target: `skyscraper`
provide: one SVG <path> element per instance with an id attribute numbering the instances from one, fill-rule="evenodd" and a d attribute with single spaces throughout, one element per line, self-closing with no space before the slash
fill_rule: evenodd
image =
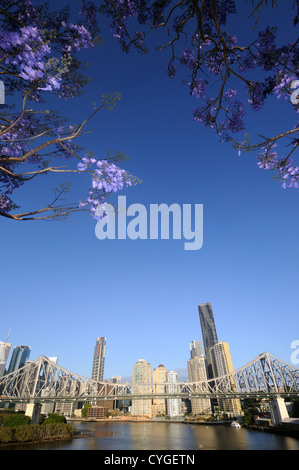
<path id="1" fill-rule="evenodd" d="M 172 370 L 172 371 L 167 372 L 166 377 L 167 382 L 166 389 L 167 393 L 174 394 L 178 392 L 179 391 L 178 382 L 178 373 Z M 178 398 L 167 398 L 167 415 L 171 417 L 180 416 L 181 414 L 181 400 Z"/>
<path id="2" fill-rule="evenodd" d="M 132 395 L 145 394 L 151 394 L 151 365 L 143 359 L 139 359 L 137 363 L 133 366 L 132 383 Z M 132 399 L 132 415 L 137 416 L 146 416 L 151 417 L 151 399 Z"/>
<path id="3" fill-rule="evenodd" d="M 224 377 L 222 382 L 222 387 L 224 386 L 226 380 L 227 389 L 228 391 L 232 390 L 236 390 L 235 378 L 229 375 L 234 371 L 229 346 L 227 342 L 220 341 L 211 348 L 211 355 L 213 371 L 214 377 Z M 241 410 L 240 399 L 224 398 L 226 399 L 219 399 L 218 402 L 221 410 L 227 412 L 239 414 Z"/>
<path id="4" fill-rule="evenodd" d="M 30 355 L 31 349 L 29 346 L 20 345 L 22 346 L 16 346 L 13 351 L 12 355 L 8 369 L 8 374 L 19 369 L 20 368 L 24 366 Z"/>
<path id="5" fill-rule="evenodd" d="M 211 356 L 210 350 L 214 345 L 218 343 L 217 333 L 216 330 L 212 308 L 211 303 L 205 303 L 198 306 L 199 315 L 201 327 L 205 354 L 206 358 L 208 379 L 213 378 L 213 372 Z"/>
<path id="6" fill-rule="evenodd" d="M 156 393 L 165 393 L 165 387 L 166 379 L 166 375 L 167 371 L 164 365 L 160 364 L 157 368 L 153 369 L 153 392 Z M 154 398 L 153 400 L 152 407 L 152 416 L 163 415 L 165 415 L 166 411 L 166 403 L 165 399 L 158 398 Z"/>
<path id="7" fill-rule="evenodd" d="M 4 376 L 6 364 L 10 351 L 12 345 L 13 344 L 1 341 L 0 342 L 0 377 Z"/>
<path id="8" fill-rule="evenodd" d="M 196 356 L 192 358 L 187 362 L 188 370 L 189 382 L 205 382 L 207 379 L 205 357 L 202 355 L 199 357 Z M 191 406 L 193 415 L 200 414 L 210 414 L 212 410 L 211 407 L 211 403 L 209 399 L 195 398 L 191 398 Z"/>
<path id="9" fill-rule="evenodd" d="M 96 345 L 94 350 L 94 354 L 92 372 L 92 379 L 95 380 L 103 382 L 104 370 L 105 357 L 106 343 L 106 338 L 104 337 L 98 337 L 96 341 Z"/>

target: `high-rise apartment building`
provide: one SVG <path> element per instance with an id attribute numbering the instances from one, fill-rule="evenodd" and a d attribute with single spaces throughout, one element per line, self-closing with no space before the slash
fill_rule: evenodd
<path id="1" fill-rule="evenodd" d="M 222 380 L 222 388 L 224 385 L 226 379 L 227 391 L 236 390 L 236 385 L 233 376 L 231 377 L 230 375 L 234 370 L 229 347 L 228 343 L 221 341 L 211 348 L 211 354 L 213 371 L 214 377 L 227 376 L 227 378 Z M 240 399 L 226 398 L 224 399 L 219 399 L 218 401 L 220 409 L 225 412 L 229 413 L 240 414 L 241 409 Z"/>
<path id="2" fill-rule="evenodd" d="M 165 393 L 165 388 L 166 378 L 167 371 L 164 365 L 160 364 L 157 368 L 153 369 L 153 393 Z M 154 398 L 152 404 L 152 416 L 165 415 L 166 413 L 166 400 L 159 398 Z"/>
<path id="3" fill-rule="evenodd" d="M 5 373 L 5 369 L 8 358 L 12 344 L 7 342 L 0 341 L 0 377 L 2 377 Z"/>
<path id="4" fill-rule="evenodd" d="M 103 382 L 104 372 L 105 357 L 106 345 L 106 338 L 104 337 L 98 337 L 96 341 L 96 345 L 94 350 L 94 354 L 92 372 L 92 379 L 95 380 Z"/>
<path id="5" fill-rule="evenodd" d="M 206 365 L 205 358 L 202 354 L 200 357 L 196 356 L 192 358 L 187 362 L 188 370 L 189 382 L 204 382 L 207 380 Z M 193 415 L 200 414 L 210 414 L 212 410 L 211 407 L 211 403 L 209 399 L 193 398 L 191 400 L 191 407 Z"/>
<path id="6" fill-rule="evenodd" d="M 28 346 L 20 345 L 22 346 L 16 346 L 13 351 L 9 366 L 7 372 L 8 374 L 17 370 L 24 366 L 26 362 L 29 358 L 31 350 L 32 349 Z"/>
<path id="7" fill-rule="evenodd" d="M 218 343 L 216 328 L 214 319 L 212 307 L 210 303 L 206 303 L 204 304 L 200 304 L 198 307 L 200 321 L 205 354 L 206 358 L 207 366 L 207 371 L 208 379 L 213 378 L 213 372 L 211 355 L 210 350 L 214 345 Z"/>
<path id="8" fill-rule="evenodd" d="M 151 365 L 143 359 L 139 359 L 133 368 L 132 379 L 132 395 L 145 394 L 151 394 Z M 144 416 L 151 417 L 151 399 L 146 399 L 132 399 L 132 415 L 137 416 Z"/>
<path id="9" fill-rule="evenodd" d="M 190 356 L 191 358 L 204 356 L 203 355 L 203 351 L 202 342 L 199 340 L 195 340 L 191 342 L 190 343 Z"/>
<path id="10" fill-rule="evenodd" d="M 178 382 L 178 376 L 177 372 L 173 371 L 169 371 L 166 375 L 166 382 L 167 380 L 166 391 L 167 393 L 174 394 L 178 392 L 179 391 Z M 173 417 L 180 416 L 181 414 L 181 406 L 180 399 L 178 398 L 167 398 L 167 414 L 169 417 Z"/>

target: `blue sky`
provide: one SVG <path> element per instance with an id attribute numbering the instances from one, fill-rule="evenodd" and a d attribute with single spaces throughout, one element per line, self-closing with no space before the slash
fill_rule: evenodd
<path id="1" fill-rule="evenodd" d="M 107 149 L 122 151 L 131 157 L 122 166 L 143 180 L 142 184 L 118 194 L 127 196 L 127 204 L 140 203 L 147 207 L 151 204 L 204 204 L 204 243 L 199 251 L 184 251 L 184 240 L 100 240 L 95 237 L 95 221 L 84 214 L 73 216 L 69 223 L 26 222 L 0 221 L 2 246 L 0 292 L 1 330 L 0 339 L 4 340 L 9 329 L 12 347 L 23 343 L 31 347 L 31 360 L 41 355 L 58 356 L 60 366 L 90 378 L 95 341 L 98 336 L 107 337 L 105 379 L 115 375 L 130 376 L 135 362 L 142 357 L 155 368 L 162 362 L 167 369 L 184 369 L 189 358 L 189 341 L 202 339 L 197 307 L 200 303 L 211 302 L 219 340 L 229 342 L 234 368 L 238 369 L 265 351 L 290 364 L 291 342 L 298 339 L 298 227 L 298 190 L 283 190 L 270 174 L 257 168 L 255 154 L 237 156 L 231 145 L 219 143 L 215 134 L 192 121 L 192 108 L 198 104 L 188 94 L 180 79 L 170 80 L 166 73 L 166 55 L 155 52 L 147 55 L 123 54 L 104 21 L 103 28 L 104 45 L 81 56 L 90 63 L 88 74 L 92 79 L 84 95 L 70 103 L 58 103 L 63 114 L 78 123 L 90 113 L 93 101 L 100 102 L 101 93 L 120 91 L 122 99 L 113 112 L 104 112 L 90 125 L 101 128 L 79 141 L 99 157 L 105 157 Z M 290 103 L 273 100 L 266 105 L 260 113 L 252 112 L 247 116 L 247 132 L 252 135 L 258 132 L 271 134 L 293 125 L 295 117 Z M 47 187 L 54 187 L 60 179 L 48 177 L 16 193 L 16 201 L 23 201 L 25 209 L 48 201 Z M 80 175 L 72 178 L 73 200 L 85 199 L 90 181 Z"/>

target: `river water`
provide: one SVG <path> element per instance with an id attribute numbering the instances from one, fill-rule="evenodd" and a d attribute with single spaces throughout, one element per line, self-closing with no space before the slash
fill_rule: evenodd
<path id="1" fill-rule="evenodd" d="M 77 430 L 88 437 L 76 438 L 71 440 L 45 443 L 1 447 L 1 450 L 101 450 L 109 451 L 116 450 L 134 451 L 143 450 L 260 450 L 299 450 L 299 439 L 293 437 L 252 430 L 248 430 L 244 428 L 233 428 L 222 425 L 198 425 L 179 423 L 155 422 L 77 422 L 73 424 Z"/>

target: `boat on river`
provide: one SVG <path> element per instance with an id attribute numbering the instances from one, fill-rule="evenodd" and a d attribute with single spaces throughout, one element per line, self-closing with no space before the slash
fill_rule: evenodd
<path id="1" fill-rule="evenodd" d="M 234 420 L 231 424 L 231 427 L 237 428 L 241 428 L 241 427 L 240 423 L 239 423 L 235 421 Z"/>

